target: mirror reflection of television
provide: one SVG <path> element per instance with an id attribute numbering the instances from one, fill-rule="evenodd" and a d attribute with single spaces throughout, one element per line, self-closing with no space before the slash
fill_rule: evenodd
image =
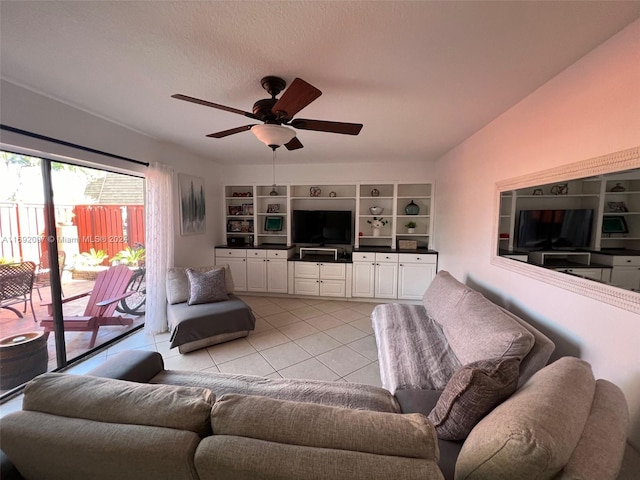
<path id="1" fill-rule="evenodd" d="M 335 245 L 352 244 L 352 211 L 324 210 L 294 210 L 292 219 L 293 241 L 300 244 Z"/>
<path id="2" fill-rule="evenodd" d="M 609 234 L 624 234 L 629 233 L 629 231 L 625 218 L 621 216 L 604 216 L 602 226 L 602 233 Z"/>
<path id="3" fill-rule="evenodd" d="M 566 209 L 562 210 L 520 210 L 518 233 L 516 244 L 518 248 L 530 250 L 571 249 L 586 248 L 590 247 L 591 235 L 594 213 L 594 209 Z"/>

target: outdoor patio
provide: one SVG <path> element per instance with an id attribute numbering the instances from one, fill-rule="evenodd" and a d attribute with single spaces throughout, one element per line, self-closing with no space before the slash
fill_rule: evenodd
<path id="1" fill-rule="evenodd" d="M 50 287 L 40 288 L 41 301 L 36 290 L 32 290 L 33 304 L 36 320 L 32 316 L 30 308 L 27 304 L 26 312 L 23 313 L 24 304 L 13 305 L 24 315 L 20 318 L 13 312 L 6 309 L 0 309 L 0 339 L 26 333 L 43 331 L 39 324 L 39 320 L 47 316 L 47 308 L 46 303 L 50 302 L 51 294 Z M 89 344 L 92 332 L 66 332 L 65 337 L 67 360 L 71 359 L 89 350 Z M 133 326 L 108 326 L 100 327 L 98 337 L 96 341 L 96 347 L 122 334 L 131 330 L 144 323 L 144 316 L 133 317 Z M 80 280 L 72 279 L 69 272 L 64 272 L 62 279 L 62 287 L 65 297 L 92 290 L 94 282 L 90 280 Z M 63 311 L 65 316 L 82 315 L 89 297 L 87 297 L 63 304 Z M 55 336 L 52 332 L 47 340 L 48 354 L 48 371 L 57 368 Z"/>

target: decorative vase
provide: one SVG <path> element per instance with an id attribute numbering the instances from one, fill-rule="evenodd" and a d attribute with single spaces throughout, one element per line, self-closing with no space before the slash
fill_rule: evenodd
<path id="1" fill-rule="evenodd" d="M 372 234 L 375 238 L 376 237 L 380 236 L 380 229 L 378 228 L 373 228 L 372 230 Z"/>
<path id="2" fill-rule="evenodd" d="M 418 215 L 420 210 L 420 207 L 412 201 L 410 203 L 405 206 L 405 213 L 408 215 Z"/>
<path id="3" fill-rule="evenodd" d="M 611 188 L 610 192 L 623 192 L 626 190 L 624 186 L 620 185 L 622 184 L 617 182 L 615 186 Z"/>
<path id="4" fill-rule="evenodd" d="M 373 206 L 369 208 L 370 213 L 373 215 L 379 215 L 383 213 L 384 209 L 385 208 L 377 206 Z"/>
<path id="5" fill-rule="evenodd" d="M 372 188 L 371 195 L 373 197 L 378 197 L 380 194 L 379 190 L 375 188 L 373 190 Z"/>

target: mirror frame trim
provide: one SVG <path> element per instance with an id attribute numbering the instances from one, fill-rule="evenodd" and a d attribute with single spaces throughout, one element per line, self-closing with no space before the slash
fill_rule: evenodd
<path id="1" fill-rule="evenodd" d="M 491 264 L 532 278 L 563 289 L 592 298 L 635 313 L 640 313 L 640 293 L 626 290 L 594 281 L 572 276 L 534 265 L 499 256 L 497 247 L 499 243 L 498 236 L 501 192 L 539 185 L 613 173 L 623 170 L 640 168 L 640 146 L 609 154 L 501 181 L 496 182 L 494 206 L 494 224 L 492 234 L 492 243 Z"/>

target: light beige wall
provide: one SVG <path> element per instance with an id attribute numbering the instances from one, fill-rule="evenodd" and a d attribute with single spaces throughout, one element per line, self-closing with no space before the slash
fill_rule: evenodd
<path id="1" fill-rule="evenodd" d="M 175 145 L 162 142 L 37 93 L 3 80 L 0 84 L 0 120 L 2 124 L 118 155 L 146 162 L 159 162 L 173 167 L 176 173 L 186 173 L 205 179 L 207 214 L 206 234 L 181 237 L 179 229 L 179 218 L 177 188 L 174 197 L 174 217 L 176 229 L 173 233 L 175 241 L 175 264 L 188 266 L 213 263 L 213 249 L 221 222 L 216 204 L 220 201 L 219 165 L 212 159 L 207 159 L 194 155 Z M 76 155 L 83 160 L 100 162 L 118 171 L 144 173 L 145 167 L 67 149 L 0 131 L 0 142 L 62 154 L 66 152 L 72 157 Z"/>
<path id="2" fill-rule="evenodd" d="M 630 405 L 632 421 L 631 442 L 640 447 L 640 316 L 491 265 L 493 216 L 495 182 L 640 145 L 640 20 L 636 22 L 587 55 L 456 148 L 437 162 L 438 195 L 436 205 L 436 229 L 439 238 L 440 266 L 458 278 L 479 287 L 514 311 L 521 313 L 553 338 L 559 345 L 557 355 L 578 355 L 591 363 L 597 377 L 609 379 L 622 388 Z"/>

